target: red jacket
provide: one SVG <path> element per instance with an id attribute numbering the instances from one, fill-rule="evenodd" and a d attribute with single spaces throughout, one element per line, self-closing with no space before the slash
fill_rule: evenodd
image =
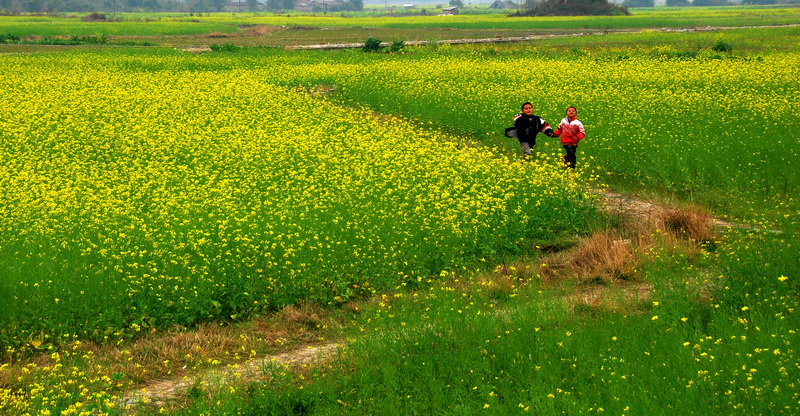
<path id="1" fill-rule="evenodd" d="M 585 130 L 583 125 L 579 120 L 565 117 L 560 123 L 555 133 L 556 136 L 561 136 L 561 141 L 562 145 L 568 145 L 577 146 L 580 140 L 582 140 L 585 136 Z"/>

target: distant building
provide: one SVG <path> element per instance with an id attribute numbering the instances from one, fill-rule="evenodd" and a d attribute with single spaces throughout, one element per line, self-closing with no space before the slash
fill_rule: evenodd
<path id="1" fill-rule="evenodd" d="M 414 4 L 408 3 L 410 4 L 403 4 L 403 8 L 408 9 L 414 8 L 415 6 L 415 4 Z"/>
<path id="2" fill-rule="evenodd" d="M 458 7 L 454 6 L 450 7 L 447 7 L 443 8 L 443 13 L 441 14 L 448 15 L 455 15 L 459 13 L 459 11 Z"/>

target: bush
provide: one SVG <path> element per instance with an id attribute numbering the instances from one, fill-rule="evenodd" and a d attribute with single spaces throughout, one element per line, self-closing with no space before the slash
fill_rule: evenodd
<path id="1" fill-rule="evenodd" d="M 107 44 L 108 40 L 108 36 L 104 34 L 103 35 L 95 36 L 91 35 L 87 36 L 82 36 L 72 35 L 70 38 L 71 41 L 76 44 Z"/>
<path id="2" fill-rule="evenodd" d="M 726 0 L 693 0 L 691 4 L 693 6 L 709 7 L 712 6 L 728 6 L 734 4 Z"/>
<path id="3" fill-rule="evenodd" d="M 365 52 L 380 52 L 385 48 L 381 44 L 381 42 L 378 38 L 371 37 L 366 40 L 362 49 Z"/>
<path id="4" fill-rule="evenodd" d="M 394 41 L 391 45 L 389 49 L 392 53 L 398 52 L 402 50 L 405 46 L 405 41 Z"/>
<path id="5" fill-rule="evenodd" d="M 632 8 L 653 7 L 655 6 L 655 1 L 653 0 L 625 0 L 622 4 L 626 7 Z"/>
<path id="6" fill-rule="evenodd" d="M 99 13 L 93 12 L 81 18 L 82 21 L 87 22 L 106 21 L 108 20 L 105 14 L 103 13 Z"/>
<path id="7" fill-rule="evenodd" d="M 572 0 L 569 2 L 562 0 L 526 0 L 524 9 L 511 16 L 585 16 L 608 15 L 630 15 L 630 13 L 625 5 L 614 4 L 606 0 Z"/>
<path id="8" fill-rule="evenodd" d="M 209 46 L 212 51 L 217 52 L 237 52 L 239 51 L 243 48 L 232 44 L 225 44 L 221 45 L 213 44 Z"/>
<path id="9" fill-rule="evenodd" d="M 718 40 L 712 47 L 711 49 L 716 52 L 726 52 L 730 53 L 733 49 L 731 45 L 721 40 Z"/>
<path id="10" fill-rule="evenodd" d="M 7 43 L 15 43 L 19 41 L 19 37 L 12 35 L 8 35 L 0 34 L 0 44 Z"/>

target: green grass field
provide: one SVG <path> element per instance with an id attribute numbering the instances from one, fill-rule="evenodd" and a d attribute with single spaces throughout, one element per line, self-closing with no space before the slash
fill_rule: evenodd
<path id="1" fill-rule="evenodd" d="M 634 9 L 631 16 L 587 17 L 537 17 L 509 18 L 504 11 L 476 14 L 465 14 L 450 16 L 427 15 L 411 16 L 384 16 L 374 13 L 333 14 L 327 15 L 297 13 L 283 14 L 249 13 L 223 13 L 196 15 L 166 14 L 117 14 L 117 20 L 101 22 L 81 22 L 80 15 L 40 16 L 0 16 L 0 34 L 19 36 L 71 36 L 104 35 L 134 37 L 227 34 L 246 31 L 256 25 L 278 29 L 275 33 L 270 32 L 261 38 L 262 45 L 283 46 L 279 38 L 305 35 L 323 43 L 342 32 L 346 35 L 368 31 L 386 35 L 396 34 L 398 40 L 425 40 L 472 37 L 492 37 L 498 35 L 514 36 L 524 34 L 587 30 L 592 31 L 657 28 L 729 27 L 797 24 L 800 20 L 798 8 L 751 6 L 731 8 L 672 8 Z M 326 28 L 322 34 L 307 30 L 296 30 Z M 365 37 L 355 40 L 363 41 Z"/>
<path id="2" fill-rule="evenodd" d="M 800 216 L 798 161 L 798 27 L 702 32 L 640 32 L 551 39 L 515 44 L 408 47 L 395 54 L 356 51 L 292 51 L 255 47 L 197 54 L 170 48 L 103 45 L 22 49 L 29 45 L 0 46 L 0 100 L 0 164 L 0 414 L 127 414 L 119 398 L 146 382 L 223 362 L 232 366 L 303 338 L 297 333 L 254 342 L 257 319 L 287 308 L 312 305 L 332 321 L 309 318 L 304 331 L 349 345 L 335 362 L 307 369 L 273 368 L 265 382 L 196 386 L 188 398 L 161 404 L 135 403 L 141 414 L 389 414 L 436 413 L 795 414 L 800 412 L 797 227 Z M 607 186 L 774 231 L 733 230 L 723 235 L 698 232 L 676 218 L 641 227 L 601 213 L 593 188 Z M 537 159 L 521 160 L 517 143 L 501 134 L 523 101 L 533 101 L 535 112 L 556 125 L 568 105 L 576 105 L 589 134 L 579 148 L 577 173 L 562 170 L 557 139 L 539 138 Z M 112 23 L 120 36 L 160 36 L 159 45 L 184 35 L 234 31 L 239 24 L 281 25 L 285 17 L 223 15 L 189 21 L 170 15 L 136 26 L 128 18 Z M 39 36 L 95 34 L 97 29 L 76 19 L 3 16 L 0 34 Z M 164 345 L 139 353 L 142 344 L 208 327 L 241 328 L 241 336 L 222 349 Z M 703 21 L 734 25 L 763 18 L 771 24 L 796 23 L 795 8 L 703 9 Z M 630 22 L 592 21 L 595 28 L 663 27 L 686 18 L 686 9 L 637 11 Z M 330 26 L 355 31 L 367 18 L 386 28 L 436 26 L 425 18 L 362 17 L 330 18 Z M 464 30 L 517 29 L 501 15 L 460 15 Z M 582 29 L 578 18 L 551 18 L 536 23 L 537 29 Z M 296 16 L 302 27 L 327 25 L 321 16 Z"/>

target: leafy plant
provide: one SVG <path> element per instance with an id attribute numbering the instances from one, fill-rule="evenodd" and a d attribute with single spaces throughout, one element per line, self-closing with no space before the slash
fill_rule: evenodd
<path id="1" fill-rule="evenodd" d="M 365 52 L 380 52 L 385 48 L 381 44 L 380 40 L 374 37 L 371 37 L 366 40 L 362 49 Z"/>
<path id="2" fill-rule="evenodd" d="M 241 51 L 242 47 L 231 44 L 225 44 L 221 45 L 215 44 L 213 44 L 209 46 L 212 51 L 217 52 L 236 52 Z"/>
<path id="3" fill-rule="evenodd" d="M 405 41 L 394 41 L 390 46 L 389 48 L 390 52 L 398 52 L 402 50 L 405 46 Z"/>
<path id="4" fill-rule="evenodd" d="M 15 43 L 19 41 L 19 37 L 12 35 L 0 34 L 0 44 L 7 43 Z"/>
<path id="5" fill-rule="evenodd" d="M 725 52 L 729 53 L 732 52 L 733 47 L 729 44 L 726 42 L 722 40 L 718 40 L 712 47 L 711 49 L 716 52 Z"/>

